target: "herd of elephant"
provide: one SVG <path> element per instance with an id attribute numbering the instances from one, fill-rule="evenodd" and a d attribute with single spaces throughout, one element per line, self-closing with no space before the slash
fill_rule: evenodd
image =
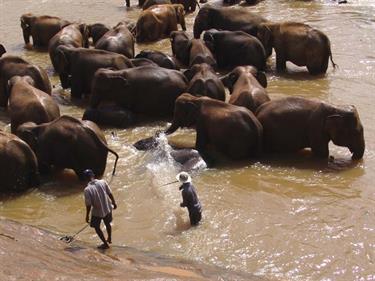
<path id="1" fill-rule="evenodd" d="M 45 70 L 17 56 L 6 54 L 4 46 L 0 44 L 0 107 L 6 107 L 11 121 L 11 133 L 0 131 L 1 191 L 21 191 L 38 183 L 39 174 L 45 174 L 54 169 L 71 168 L 81 179 L 83 170 L 91 168 L 97 176 L 103 175 L 109 151 L 116 156 L 115 172 L 118 154 L 107 146 L 105 137 L 98 125 L 126 128 L 135 125 L 140 115 L 155 118 L 171 118 L 172 123 L 164 132 L 167 136 L 182 127 L 196 128 L 195 148 L 208 163 L 214 163 L 217 156 L 234 160 L 258 157 L 264 153 L 291 153 L 309 147 L 314 155 L 326 159 L 329 155 L 328 142 L 349 148 L 353 159 L 362 159 L 365 148 L 363 128 L 355 106 L 335 106 L 325 102 L 298 97 L 289 97 L 271 100 L 267 93 L 266 62 L 274 49 L 276 53 L 276 69 L 284 72 L 287 60 L 299 66 L 306 66 L 310 75 L 325 74 L 330 59 L 334 67 L 329 39 L 324 33 L 305 24 L 296 22 L 274 23 L 243 8 L 215 7 L 208 4 L 201 7 L 194 21 L 194 39 L 187 34 L 184 17 L 185 12 L 195 11 L 197 0 L 171 0 L 148 0 L 139 4 L 144 8 L 136 24 L 122 21 L 112 28 L 100 23 L 90 25 L 73 23 L 58 17 L 23 14 L 20 19 L 25 44 L 29 45 L 31 36 L 34 48 L 48 50 L 52 64 L 60 79 L 62 88 L 71 88 L 71 99 L 88 99 L 88 106 L 81 120 L 68 116 L 60 116 L 59 107 L 51 96 L 51 84 Z M 134 42 L 154 41 L 170 37 L 172 56 L 154 50 L 144 50 L 135 56 Z M 226 87 L 231 95 L 226 99 Z M 177 24 L 181 25 L 183 31 L 178 31 Z M 146 142 L 140 149 L 148 148 Z M 219 76 L 218 71 L 227 73 Z"/>

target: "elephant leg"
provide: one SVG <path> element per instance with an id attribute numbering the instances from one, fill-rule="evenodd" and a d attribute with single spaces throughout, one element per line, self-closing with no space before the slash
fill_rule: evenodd
<path id="1" fill-rule="evenodd" d="M 71 85 L 71 97 L 77 99 L 81 99 L 82 97 L 83 88 L 82 85 L 83 81 L 78 80 L 80 79 L 75 78 L 76 76 L 77 75 L 73 76 L 72 74 Z"/>
<path id="2" fill-rule="evenodd" d="M 214 159 L 211 157 L 210 156 L 208 151 L 207 150 L 207 146 L 209 141 L 208 136 L 203 130 L 199 130 L 197 127 L 196 147 L 196 151 L 197 149 L 199 153 L 208 166 L 213 166 L 214 164 Z"/>
<path id="3" fill-rule="evenodd" d="M 285 71 L 286 69 L 286 60 L 285 56 L 282 51 L 278 50 L 275 49 L 276 53 L 276 66 L 278 71 Z"/>
<path id="4" fill-rule="evenodd" d="M 319 158 L 328 158 L 329 154 L 329 150 L 328 143 L 326 144 L 316 145 L 311 147 L 311 149 L 314 155 L 315 156 Z"/>

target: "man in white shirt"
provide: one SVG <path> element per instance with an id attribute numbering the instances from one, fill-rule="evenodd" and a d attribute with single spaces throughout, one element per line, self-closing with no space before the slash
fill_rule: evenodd
<path id="1" fill-rule="evenodd" d="M 84 194 L 86 209 L 86 222 L 89 223 L 90 221 L 90 226 L 94 228 L 97 234 L 103 243 L 97 248 L 102 249 L 108 249 L 110 243 L 112 243 L 111 235 L 112 233 L 111 229 L 112 215 L 112 204 L 114 209 L 118 208 L 115 201 L 110 188 L 105 180 L 101 180 L 95 179 L 95 175 L 92 170 L 88 169 L 83 172 L 84 177 L 87 181 L 87 185 L 84 190 Z M 106 240 L 100 226 L 102 219 L 105 224 L 108 236 L 107 240 Z M 91 209 L 91 219 L 89 222 L 89 216 Z"/>

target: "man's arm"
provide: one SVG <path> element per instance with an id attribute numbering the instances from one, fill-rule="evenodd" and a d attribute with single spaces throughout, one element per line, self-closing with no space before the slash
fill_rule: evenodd
<path id="1" fill-rule="evenodd" d="M 91 208 L 91 205 L 86 205 L 86 222 L 89 223 L 89 216 Z"/>
<path id="2" fill-rule="evenodd" d="M 109 193 L 108 195 L 111 200 L 113 207 L 113 209 L 116 209 L 117 207 L 117 205 L 113 196 L 112 193 Z"/>
<path id="3" fill-rule="evenodd" d="M 187 195 L 185 190 L 182 190 L 182 194 L 183 202 L 180 203 L 180 207 L 187 207 Z"/>

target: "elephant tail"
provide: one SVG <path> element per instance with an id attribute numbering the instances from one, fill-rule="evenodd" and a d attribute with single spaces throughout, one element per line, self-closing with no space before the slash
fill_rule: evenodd
<path id="1" fill-rule="evenodd" d="M 329 54 L 330 60 L 332 64 L 334 69 L 338 68 L 338 65 L 335 63 L 334 63 L 332 55 L 331 48 L 329 48 Z"/>
<path id="2" fill-rule="evenodd" d="M 116 157 L 113 170 L 112 173 L 112 175 L 115 175 L 115 171 L 116 171 L 117 164 L 119 157 L 119 156 L 115 151 L 111 149 L 107 146 L 108 151 L 110 152 Z"/>

